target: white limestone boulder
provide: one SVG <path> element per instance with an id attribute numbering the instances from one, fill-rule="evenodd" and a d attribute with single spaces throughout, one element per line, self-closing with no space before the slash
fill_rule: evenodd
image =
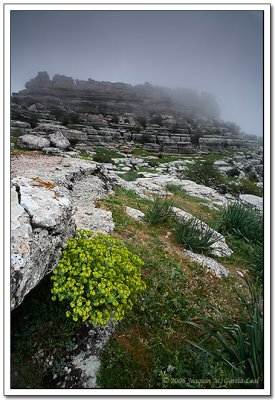
<path id="1" fill-rule="evenodd" d="M 254 207 L 260 211 L 263 211 L 263 198 L 261 197 L 249 194 L 241 194 L 239 197 L 239 198 L 243 203 L 248 204 Z"/>
<path id="2" fill-rule="evenodd" d="M 49 135 L 49 137 L 51 144 L 52 145 L 57 148 L 60 149 L 68 149 L 66 148 L 70 147 L 70 143 L 68 139 L 59 131 Z"/>
<path id="3" fill-rule="evenodd" d="M 24 147 L 28 147 L 31 149 L 36 150 L 40 150 L 44 148 L 50 147 L 50 142 L 45 138 L 29 134 L 28 134 L 18 137 L 17 142 L 20 146 Z"/>

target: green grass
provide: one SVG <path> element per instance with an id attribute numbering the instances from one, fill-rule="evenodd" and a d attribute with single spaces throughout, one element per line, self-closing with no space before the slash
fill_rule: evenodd
<path id="1" fill-rule="evenodd" d="M 151 203 L 150 200 L 144 199 L 139 197 L 133 190 L 129 190 L 121 188 L 115 188 L 114 194 L 104 199 L 98 201 L 97 204 L 101 207 L 107 208 L 112 211 L 113 218 L 115 222 L 115 228 L 116 232 L 123 233 L 133 224 L 137 227 L 141 225 L 139 222 L 135 221 L 125 213 L 124 206 L 127 206 L 141 210 L 147 207 Z"/>
<path id="2" fill-rule="evenodd" d="M 248 314 L 242 297 L 247 293 L 247 287 L 241 287 L 243 280 L 236 272 L 244 269 L 252 271 L 247 253 L 251 248 L 256 249 L 256 245 L 247 241 L 243 237 L 225 232 L 227 243 L 234 252 L 232 256 L 219 260 L 231 272 L 227 278 L 218 279 L 211 274 L 206 273 L 205 268 L 193 262 L 183 254 L 182 245 L 177 244 L 175 233 L 175 222 L 171 219 L 156 225 L 150 225 L 136 221 L 126 214 L 124 207 L 127 206 L 142 210 L 149 209 L 153 204 L 152 200 L 141 198 L 132 190 L 117 188 L 111 196 L 98 201 L 97 205 L 112 211 L 115 227 L 113 235 L 122 239 L 129 250 L 144 260 L 142 275 L 147 287 L 139 301 L 120 323 L 103 350 L 98 381 L 101 388 L 232 388 L 241 387 L 247 389 L 247 385 L 230 383 L 229 379 L 237 377 L 229 364 L 211 354 L 212 350 L 218 348 L 214 337 L 209 339 L 208 353 L 191 345 L 188 341 L 198 344 L 201 338 L 199 329 L 186 323 L 187 320 L 198 324 L 203 317 L 222 323 L 221 315 L 226 315 L 228 326 L 244 313 Z M 42 363 L 34 364 L 34 354 L 41 348 L 46 349 L 46 355 L 55 354 L 55 360 L 51 370 L 57 371 L 62 367 L 62 363 L 74 343 L 74 338 L 79 327 L 65 317 L 61 304 L 51 302 L 50 289 L 45 282 L 44 290 L 40 285 L 29 294 L 20 308 L 12 313 L 12 363 L 14 370 L 19 372 L 19 376 L 14 383 L 14 387 L 22 387 L 22 382 L 29 387 L 44 387 L 45 372 Z M 207 214 L 200 199 L 195 200 L 189 195 L 179 193 L 174 195 L 173 201 L 178 201 L 187 212 L 192 210 L 193 215 L 203 214 L 205 222 L 214 224 L 217 214 L 212 209 Z M 228 355 L 219 344 L 223 357 Z M 250 373 L 245 371 L 243 376 L 250 377 Z M 168 365 L 173 366 L 173 370 L 169 370 Z M 247 273 L 253 279 L 255 275 Z M 235 291 L 239 287 L 240 295 Z M 228 357 L 229 362 L 235 361 Z M 261 281 L 257 285 L 261 288 Z"/>
<path id="3" fill-rule="evenodd" d="M 174 243 L 173 234 L 169 247 L 162 241 L 166 231 L 173 231 L 174 224 L 168 222 L 154 226 L 143 225 L 129 219 L 125 224 L 125 215 L 117 212 L 122 204 L 137 208 L 142 208 L 151 204 L 148 200 L 140 199 L 136 194 L 121 189 L 116 191 L 111 201 L 107 200 L 112 212 L 118 207 L 114 217 L 119 237 L 123 237 L 129 249 L 140 256 L 145 262 L 143 273 L 147 288 L 140 305 L 132 310 L 121 324 L 103 351 L 99 382 L 102 388 L 218 388 L 237 387 L 228 380 L 235 377 L 229 365 L 215 359 L 213 355 L 204 353 L 188 344 L 184 339 L 194 340 L 200 336 L 183 322 L 189 319 L 206 316 L 218 320 L 222 310 L 230 319 L 239 314 L 242 307 L 235 290 L 239 277 L 235 275 L 219 280 L 212 280 L 211 276 L 206 274 L 204 268 L 184 258 L 181 251 Z M 246 266 L 246 252 L 236 251 L 233 260 L 225 259 L 226 265 L 238 269 Z M 176 368 L 171 372 L 167 372 L 168 364 Z M 233 238 L 231 244 L 235 244 L 237 239 Z M 194 378 L 192 382 L 187 379 L 191 376 Z M 245 243 L 242 239 L 238 239 L 241 243 Z M 203 378 L 206 383 L 200 383 Z"/>
<path id="4" fill-rule="evenodd" d="M 189 195 L 185 190 L 176 185 L 172 184 L 168 184 L 166 187 L 167 191 L 168 191 L 172 193 L 177 196 L 181 197 L 181 198 L 189 200 L 196 203 L 209 203 L 209 201 L 205 199 L 200 198 Z"/>
<path id="5" fill-rule="evenodd" d="M 93 157 L 93 161 L 101 163 L 114 163 L 112 159 L 115 158 L 125 158 L 125 156 L 114 150 L 102 147 L 97 147 L 95 151 L 96 151 L 96 153 Z"/>
<path id="6" fill-rule="evenodd" d="M 181 155 L 174 155 L 162 153 L 160 153 L 159 156 L 159 158 L 155 160 L 151 160 L 157 162 L 157 164 L 167 163 L 180 160 L 187 158 Z"/>
<path id="7" fill-rule="evenodd" d="M 150 152 L 141 147 L 135 147 L 137 148 L 133 149 L 132 154 L 136 156 L 139 156 L 144 157 L 152 155 Z"/>
<path id="8" fill-rule="evenodd" d="M 156 237 L 143 240 L 133 232 L 126 241 L 128 248 L 146 261 L 143 273 L 147 288 L 140 304 L 127 315 L 103 351 L 99 382 L 102 388 L 186 388 L 190 387 L 201 388 L 200 380 L 208 378 L 210 382 L 203 385 L 204 388 L 215 387 L 215 380 L 224 377 L 228 378 L 229 368 L 214 361 L 213 356 L 204 356 L 183 340 L 186 338 L 194 338 L 194 332 L 183 322 L 189 319 L 204 315 L 211 315 L 212 307 L 218 303 L 223 308 L 225 292 L 231 297 L 230 306 L 236 303 L 237 299 L 232 296 L 230 286 L 234 282 L 226 279 L 213 283 L 205 273 L 203 268 L 195 266 L 187 271 L 183 268 L 180 262 L 168 255 L 162 242 Z M 176 378 L 178 382 L 166 381 L 168 365 L 172 365 L 176 369 L 168 375 L 169 379 Z M 187 381 L 191 376 L 197 383 Z M 224 380 L 222 387 L 227 387 Z"/>
<path id="9" fill-rule="evenodd" d="M 138 170 L 138 172 L 142 172 L 140 173 L 144 172 L 155 173 L 156 171 L 157 170 L 153 167 L 139 167 Z"/>
<path id="10" fill-rule="evenodd" d="M 90 154 L 85 150 L 80 150 L 80 157 L 85 160 L 91 160 L 92 158 Z"/>
<path id="11" fill-rule="evenodd" d="M 103 147 L 96 147 L 96 153 L 99 154 L 103 154 L 110 157 L 111 158 L 125 158 L 125 155 L 114 150 Z"/>
<path id="12" fill-rule="evenodd" d="M 217 224 L 216 220 L 220 214 L 220 207 L 216 206 L 217 209 L 213 209 L 208 207 L 209 201 L 205 199 L 200 198 L 189 195 L 186 191 L 178 186 L 169 183 L 166 187 L 167 191 L 173 194 L 173 200 L 176 207 L 180 208 L 189 213 L 193 215 L 197 218 L 210 225 L 215 230 Z"/>
<path id="13" fill-rule="evenodd" d="M 241 314 L 236 317 L 235 321 L 230 321 L 226 315 L 221 315 L 222 322 L 209 318 L 201 318 L 198 323 L 190 322 L 188 323 L 202 332 L 202 336 L 198 342 L 189 342 L 192 346 L 213 357 L 220 362 L 230 367 L 232 372 L 236 378 L 247 382 L 247 387 L 263 388 L 264 356 L 263 317 L 261 309 L 261 297 L 252 284 L 246 280 L 249 289 L 250 297 L 240 294 L 243 304 L 243 309 Z M 208 343 L 211 338 L 215 339 L 214 347 L 212 342 Z M 251 381 L 256 381 L 252 385 Z"/>

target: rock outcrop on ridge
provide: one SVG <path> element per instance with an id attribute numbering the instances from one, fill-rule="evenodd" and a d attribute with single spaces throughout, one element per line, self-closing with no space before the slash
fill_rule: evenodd
<path id="1" fill-rule="evenodd" d="M 85 147 L 109 144 L 120 145 L 142 144 L 148 151 L 187 154 L 198 150 L 205 151 L 221 151 L 228 148 L 254 148 L 260 145 L 256 137 L 242 134 L 237 126 L 232 123 L 225 123 L 220 119 L 218 106 L 212 95 L 203 93 L 199 95 L 196 91 L 184 89 L 170 89 L 147 84 L 134 86 L 122 83 L 100 82 L 90 79 L 86 81 L 77 80 L 61 75 L 55 75 L 51 81 L 47 72 L 39 72 L 37 76 L 26 83 L 26 89 L 12 95 L 11 102 L 11 134 L 15 137 L 25 134 L 29 134 L 51 140 L 52 146 L 58 146 L 48 135 L 60 133 L 68 139 L 72 147 L 81 144 Z"/>

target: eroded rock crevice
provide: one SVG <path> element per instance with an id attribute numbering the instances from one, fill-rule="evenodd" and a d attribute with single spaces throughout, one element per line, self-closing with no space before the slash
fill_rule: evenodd
<path id="1" fill-rule="evenodd" d="M 104 175 L 104 169 L 97 168 L 93 163 L 87 162 L 77 164 L 73 160 L 67 162 L 64 170 L 53 168 L 43 168 L 33 176 L 30 169 L 28 176 L 14 176 L 12 180 L 11 199 L 12 204 L 11 227 L 11 240 L 12 244 L 11 251 L 11 308 L 13 309 L 23 302 L 24 298 L 43 278 L 55 268 L 62 254 L 62 249 L 69 238 L 73 236 L 76 229 L 85 229 L 99 232 L 110 233 L 114 226 L 111 212 L 96 207 L 96 200 L 105 196 L 111 191 L 112 184 L 107 184 L 108 178 L 102 179 Z M 72 184 L 72 190 L 67 189 Z M 52 164 L 56 164 L 57 160 Z"/>

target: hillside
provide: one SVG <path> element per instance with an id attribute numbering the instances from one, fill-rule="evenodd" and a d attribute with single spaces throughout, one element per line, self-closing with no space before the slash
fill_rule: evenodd
<path id="1" fill-rule="evenodd" d="M 242 134 L 234 124 L 227 124 L 213 117 L 202 117 L 200 98 L 193 93 L 188 94 L 188 102 L 182 103 L 167 89 L 143 85 L 136 87 L 128 85 L 97 82 L 74 82 L 71 78 L 55 76 L 51 81 L 46 73 L 41 73 L 26 85 L 26 90 L 12 95 L 11 124 L 11 388 L 74 389 L 94 388 L 147 389 L 256 389 L 264 387 L 263 350 L 263 149 L 258 141 Z M 196 108 L 198 115 L 189 116 Z"/>

